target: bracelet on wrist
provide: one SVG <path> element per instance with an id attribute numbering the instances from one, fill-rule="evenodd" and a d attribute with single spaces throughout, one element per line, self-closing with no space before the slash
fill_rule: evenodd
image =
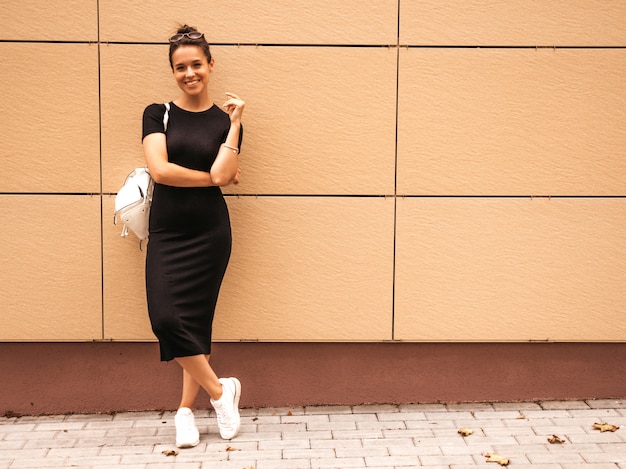
<path id="1" fill-rule="evenodd" d="M 239 153 L 239 149 L 235 147 L 227 145 L 228 144 L 223 144 L 220 146 L 222 146 L 229 149 L 233 151 L 233 153 L 237 154 Z"/>

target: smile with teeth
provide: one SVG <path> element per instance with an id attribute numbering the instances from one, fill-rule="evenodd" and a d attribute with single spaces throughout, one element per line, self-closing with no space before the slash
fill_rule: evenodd
<path id="1" fill-rule="evenodd" d="M 198 83 L 201 80 L 195 79 L 192 80 L 186 81 L 185 84 L 189 86 L 192 86 Z"/>

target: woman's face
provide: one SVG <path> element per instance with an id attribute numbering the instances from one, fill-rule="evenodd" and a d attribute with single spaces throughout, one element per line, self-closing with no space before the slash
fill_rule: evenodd
<path id="1" fill-rule="evenodd" d="M 191 96 L 199 95 L 207 90 L 209 82 L 209 77 L 213 69 L 214 61 L 208 62 L 201 47 L 193 45 L 184 45 L 177 48 L 172 55 L 172 59 L 173 73 L 177 83 L 183 92 Z"/>

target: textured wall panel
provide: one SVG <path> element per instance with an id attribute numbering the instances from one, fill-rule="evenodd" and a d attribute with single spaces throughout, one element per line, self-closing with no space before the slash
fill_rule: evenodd
<path id="1" fill-rule="evenodd" d="M 0 112 L 0 192 L 98 192 L 100 188 L 99 123 L 98 94 L 98 46 L 82 44 L 22 44 L 0 43 L 0 94 L 3 98 Z"/>
<path id="2" fill-rule="evenodd" d="M 393 253 L 393 200 L 381 198 L 245 198 L 227 197 L 231 214 L 234 247 L 217 308 L 214 339 L 219 340 L 322 340 L 385 340 L 390 338 Z M 154 340 L 146 310 L 144 274 L 145 253 L 139 251 L 137 240 L 131 236 L 125 239 L 119 237 L 120 228 L 106 221 L 113 208 L 113 197 L 103 199 L 104 219 L 105 338 L 117 340 Z"/>
<path id="3" fill-rule="evenodd" d="M 366 341 L 391 339 L 391 321 L 393 254 L 393 200 L 382 198 L 229 198 L 234 240 L 232 257 L 222 290 L 215 321 L 215 336 L 216 340 L 317 341 Z"/>
<path id="4" fill-rule="evenodd" d="M 143 111 L 149 103 L 170 101 L 181 94 L 174 80 L 168 60 L 168 50 L 166 46 L 146 45 L 103 45 L 101 49 L 102 138 L 102 184 L 104 193 L 117 193 L 127 175 L 134 167 L 146 165 L 141 144 L 142 118 Z"/>
<path id="5" fill-rule="evenodd" d="M 575 46 L 622 46 L 626 44 L 626 30 L 623 25 L 626 14 L 626 3 L 621 0 L 499 0 L 486 2 L 482 0 L 414 0 L 401 2 L 400 28 L 401 43 L 415 45 L 535 45 L 552 46 L 556 45 Z"/>
<path id="6" fill-rule="evenodd" d="M 145 286 L 145 241 L 140 249 L 139 240 L 131 234 L 124 238 L 120 237 L 122 226 L 113 224 L 114 202 L 114 196 L 104 196 L 103 201 L 103 255 L 104 307 L 103 322 L 105 339 L 141 341 L 146 340 L 156 340 L 151 330 L 147 309 Z"/>
<path id="7" fill-rule="evenodd" d="M 101 339 L 102 333 L 100 218 L 100 198 L 88 196 L 6 196 L 0 196 L 0 212 L 7 221 L 0 233 L 0 292 L 3 326 L 0 332 L 0 340 L 12 341 L 85 340 Z"/>
<path id="8" fill-rule="evenodd" d="M 165 2 L 154 0 L 100 0 L 101 37 L 105 41 L 164 42 L 179 24 L 187 23 L 196 26 L 206 34 L 210 42 L 218 43 L 327 44 L 395 44 L 397 39 L 397 0 L 391 0 L 348 0 L 341 2 L 330 0 L 320 0 L 315 2 L 280 0 L 265 2 L 254 0 L 244 0 L 240 2 L 208 2 L 201 0 L 192 0 L 185 2 Z"/>
<path id="9" fill-rule="evenodd" d="M 219 105 L 223 104 L 225 91 L 237 92 L 247 101 L 244 119 L 244 143 L 241 156 L 242 184 L 225 191 L 249 194 L 392 194 L 394 181 L 396 65 L 396 52 L 386 48 L 310 48 L 214 47 L 212 51 L 217 65 L 211 80 L 212 99 Z M 110 45 L 102 48 L 103 142 L 103 185 L 105 192 L 116 192 L 130 167 L 143 163 L 140 142 L 142 111 L 147 104 L 177 98 L 180 93 L 171 74 L 165 46 L 128 45 Z"/>
<path id="10" fill-rule="evenodd" d="M 38 0 L 25 2 L 18 0 L 3 0 L 0 4 L 0 39 L 17 40 L 94 41 L 98 40 L 98 21 L 97 0 L 72 0 L 54 1 Z"/>
<path id="11" fill-rule="evenodd" d="M 626 50 L 613 50 L 409 49 L 400 50 L 399 126 L 398 131 L 398 194 L 423 195 L 625 195 L 626 188 Z"/>
<path id="12" fill-rule="evenodd" d="M 540 340 L 563 341 L 626 341 L 625 305 L 626 269 L 622 261 L 626 256 L 626 201 L 622 199 L 537 199 L 407 198 L 398 200 L 395 338 L 401 340 L 454 341 L 517 341 Z"/>

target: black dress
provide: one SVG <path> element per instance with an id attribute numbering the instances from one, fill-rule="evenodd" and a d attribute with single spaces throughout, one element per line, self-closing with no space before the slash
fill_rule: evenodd
<path id="1" fill-rule="evenodd" d="M 146 286 L 148 310 L 153 331 L 159 340 L 161 360 L 166 361 L 179 357 L 211 353 L 212 322 L 220 288 L 229 260 L 231 249 L 231 231 L 228 209 L 219 187 L 186 188 L 155 184 L 149 224 L 150 233 L 146 256 Z M 188 168 L 209 172 L 221 145 L 225 140 L 230 127 L 230 120 L 227 114 L 215 105 L 204 112 L 188 112 L 171 103 L 166 136 L 169 161 Z M 145 109 L 143 117 L 143 138 L 150 133 L 164 132 L 163 118 L 166 107 L 162 104 L 152 104 Z"/>

